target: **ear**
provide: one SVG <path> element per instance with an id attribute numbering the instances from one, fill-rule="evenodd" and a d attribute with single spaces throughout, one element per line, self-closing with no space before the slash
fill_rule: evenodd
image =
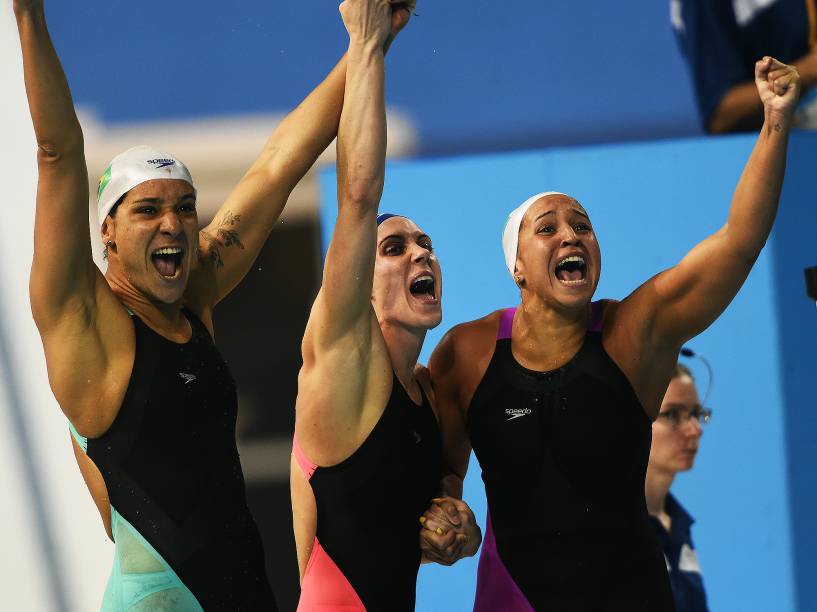
<path id="1" fill-rule="evenodd" d="M 523 288 L 525 282 L 524 275 L 519 266 L 518 260 L 514 270 L 513 278 L 515 283 L 520 289 Z"/>
<path id="2" fill-rule="evenodd" d="M 111 216 L 107 216 L 102 225 L 101 230 L 101 237 L 103 245 L 105 245 L 109 242 L 115 242 L 115 221 Z"/>

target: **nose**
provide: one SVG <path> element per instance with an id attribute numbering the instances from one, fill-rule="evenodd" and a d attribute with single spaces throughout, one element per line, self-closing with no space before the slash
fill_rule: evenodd
<path id="1" fill-rule="evenodd" d="M 697 438 L 701 437 L 703 433 L 703 429 L 701 423 L 695 418 L 689 416 L 682 425 L 681 428 L 682 431 L 685 436 L 693 438 Z"/>
<path id="2" fill-rule="evenodd" d="M 578 244 L 579 240 L 578 236 L 572 226 L 566 223 L 562 228 L 561 232 L 562 236 L 561 245 L 564 246 L 569 246 Z"/>
<path id="3" fill-rule="evenodd" d="M 411 248 L 413 248 L 412 255 L 411 253 L 413 263 L 425 263 L 430 261 L 431 257 L 431 253 L 428 249 L 424 248 L 419 245 L 415 245 Z"/>
<path id="4" fill-rule="evenodd" d="M 180 234 L 183 226 L 175 210 L 169 210 L 162 215 L 160 225 L 160 232 L 167 235 L 176 236 Z"/>

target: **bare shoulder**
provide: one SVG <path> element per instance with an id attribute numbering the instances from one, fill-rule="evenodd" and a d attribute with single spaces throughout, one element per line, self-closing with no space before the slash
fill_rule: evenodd
<path id="1" fill-rule="evenodd" d="M 111 290 L 104 277 L 100 274 L 92 304 L 67 311 L 58 324 L 40 328 L 51 387 L 56 399 L 66 416 L 83 436 L 97 437 L 107 431 L 117 414 L 129 382 L 135 356 L 135 338 L 133 325 L 125 307 Z"/>
<path id="2" fill-rule="evenodd" d="M 650 341 L 651 322 L 648 310 L 643 303 L 643 292 L 648 290 L 648 285 L 642 285 L 638 290 L 620 302 L 610 302 L 604 307 L 602 340 L 605 350 L 630 382 L 646 413 L 651 419 L 655 418 L 677 359 L 679 347 L 655 347 Z"/>
<path id="3" fill-rule="evenodd" d="M 487 351 L 492 351 L 499 326 L 502 310 L 491 313 L 481 318 L 455 325 L 446 333 L 434 351 L 430 363 L 430 367 L 433 372 L 435 362 L 443 358 L 452 359 L 461 358 L 469 353 L 472 357 Z"/>
<path id="4" fill-rule="evenodd" d="M 456 404 L 465 409 L 487 368 L 493 353 L 502 311 L 500 310 L 475 320 L 459 324 L 448 331 L 435 349 L 429 362 L 429 374 L 437 393 L 456 400 Z"/>

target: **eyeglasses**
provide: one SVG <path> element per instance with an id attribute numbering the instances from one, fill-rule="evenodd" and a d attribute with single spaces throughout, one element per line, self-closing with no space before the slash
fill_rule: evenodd
<path id="1" fill-rule="evenodd" d="M 700 425 L 704 425 L 710 422 L 712 415 L 712 410 L 704 407 L 698 404 L 691 407 L 679 404 L 675 405 L 670 405 L 669 408 L 659 413 L 658 417 L 666 420 L 673 428 L 677 428 L 691 419 L 695 418 Z"/>

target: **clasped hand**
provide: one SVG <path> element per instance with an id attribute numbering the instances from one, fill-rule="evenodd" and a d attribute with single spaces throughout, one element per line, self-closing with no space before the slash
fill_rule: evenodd
<path id="1" fill-rule="evenodd" d="M 482 542 L 482 533 L 469 506 L 464 501 L 451 497 L 432 499 L 432 504 L 420 518 L 421 527 L 420 534 L 420 547 L 422 552 L 423 562 L 434 562 L 449 566 L 462 558 L 474 555 Z"/>

